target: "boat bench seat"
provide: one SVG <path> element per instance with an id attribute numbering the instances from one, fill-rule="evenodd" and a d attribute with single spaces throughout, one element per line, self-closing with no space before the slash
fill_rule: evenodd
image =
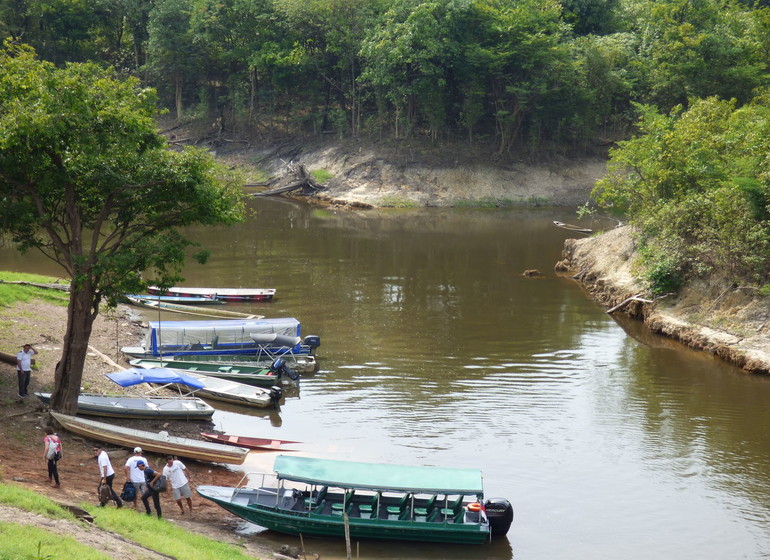
<path id="1" fill-rule="evenodd" d="M 427 521 L 428 516 L 434 512 L 434 507 L 438 496 L 434 494 L 426 503 L 424 507 L 415 507 L 413 511 L 414 513 L 415 519 L 420 518 L 426 518 Z"/>
<path id="2" fill-rule="evenodd" d="M 379 493 L 374 495 L 369 503 L 362 503 L 358 505 L 360 516 L 363 517 L 367 516 L 373 518 L 378 514 L 377 507 L 379 500 Z"/>
<path id="3" fill-rule="evenodd" d="M 341 515 L 345 512 L 350 513 L 353 503 L 352 499 L 356 490 L 352 489 L 344 494 L 342 502 L 333 502 L 331 505 L 331 513 L 337 515 Z"/>
<path id="4" fill-rule="evenodd" d="M 400 499 L 397 505 L 391 506 L 387 506 L 386 511 L 389 518 L 392 516 L 402 520 L 408 518 L 411 512 L 407 506 L 412 495 L 407 493 Z"/>

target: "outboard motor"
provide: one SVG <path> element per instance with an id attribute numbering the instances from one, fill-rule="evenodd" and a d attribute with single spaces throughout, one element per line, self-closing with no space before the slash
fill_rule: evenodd
<path id="1" fill-rule="evenodd" d="M 281 387 L 273 385 L 275 386 L 270 387 L 269 394 L 271 402 L 275 403 L 279 402 L 283 395 L 283 391 Z"/>
<path id="2" fill-rule="evenodd" d="M 507 533 L 513 520 L 513 508 L 509 501 L 503 498 L 490 498 L 484 504 L 486 513 L 490 526 L 491 536 L 502 536 Z"/>
<path id="3" fill-rule="evenodd" d="M 299 374 L 292 369 L 287 366 L 285 360 L 282 358 L 276 358 L 271 365 L 270 370 L 275 373 L 279 380 L 283 374 L 287 375 L 291 380 L 296 381 L 299 379 Z"/>
<path id="4" fill-rule="evenodd" d="M 309 335 L 304 338 L 303 342 L 305 345 L 310 347 L 310 353 L 312 356 L 315 352 L 316 348 L 320 346 L 321 342 L 320 341 L 320 337 L 316 335 Z"/>

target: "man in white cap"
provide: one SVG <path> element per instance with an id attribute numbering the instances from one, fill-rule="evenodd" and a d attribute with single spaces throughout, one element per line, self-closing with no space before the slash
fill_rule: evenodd
<path id="1" fill-rule="evenodd" d="M 133 501 L 135 509 L 138 509 L 138 499 L 143 495 L 147 488 L 144 473 L 137 467 L 137 462 L 147 462 L 142 455 L 143 451 L 140 447 L 134 447 L 134 454 L 127 459 L 124 469 L 125 471 L 127 481 L 130 481 L 134 486 L 136 491 L 134 500 Z"/>

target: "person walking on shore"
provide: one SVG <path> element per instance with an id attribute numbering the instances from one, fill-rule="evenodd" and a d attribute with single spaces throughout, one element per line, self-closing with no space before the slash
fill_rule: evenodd
<path id="1" fill-rule="evenodd" d="M 127 460 L 124 468 L 127 481 L 130 481 L 133 485 L 135 489 L 134 507 L 138 509 L 137 499 L 143 495 L 146 489 L 145 475 L 142 472 L 138 467 L 138 463 L 145 461 L 140 447 L 134 447 L 134 455 L 130 456 Z"/>
<path id="2" fill-rule="evenodd" d="M 23 398 L 28 396 L 28 388 L 31 376 L 31 369 L 33 357 L 38 352 L 29 344 L 25 344 L 22 350 L 17 353 L 17 368 L 18 390 L 18 396 Z"/>
<path id="3" fill-rule="evenodd" d="M 100 446 L 94 446 L 94 456 L 96 457 L 98 465 L 100 477 L 100 485 L 106 485 L 109 489 L 110 498 L 115 501 L 117 507 L 121 508 L 123 505 L 122 501 L 113 488 L 113 484 L 115 473 L 109 457 L 106 451 Z M 100 506 L 104 506 L 107 502 L 100 497 Z"/>
<path id="4" fill-rule="evenodd" d="M 163 475 L 165 475 L 172 488 L 173 499 L 177 502 L 182 514 L 184 514 L 184 510 L 182 498 L 185 498 L 189 509 L 189 513 L 192 514 L 192 500 L 191 502 L 192 492 L 189 483 L 191 479 L 190 473 L 182 462 L 169 455 L 167 458 L 167 463 L 163 470 Z"/>
<path id="5" fill-rule="evenodd" d="M 58 471 L 57 463 L 61 455 L 61 441 L 57 434 L 55 434 L 52 428 L 46 427 L 44 431 L 46 435 L 44 438 L 44 451 L 43 458 L 47 461 L 48 473 L 48 480 L 52 487 L 56 488 L 60 488 L 60 481 Z"/>
<path id="6" fill-rule="evenodd" d="M 159 493 L 152 487 L 161 476 L 161 472 L 153 470 L 143 459 L 137 461 L 136 465 L 145 478 L 145 489 L 141 496 L 141 500 L 144 505 L 147 516 L 152 514 L 148 501 L 151 496 L 156 512 L 157 518 L 161 518 L 162 514 Z"/>

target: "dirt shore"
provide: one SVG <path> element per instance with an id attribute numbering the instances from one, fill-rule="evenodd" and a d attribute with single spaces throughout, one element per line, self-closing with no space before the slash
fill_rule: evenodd
<path id="1" fill-rule="evenodd" d="M 62 504 L 74 506 L 85 504 L 96 507 L 96 487 L 98 483 L 98 470 L 92 452 L 92 441 L 61 431 L 65 456 L 59 464 L 61 488 L 52 488 L 47 478 L 46 462 L 43 458 L 43 429 L 49 418 L 43 405 L 34 396 L 18 399 L 15 367 L 0 362 L 0 402 L 3 408 L 0 429 L 0 480 L 39 492 Z M 15 355 L 24 343 L 30 343 L 38 352 L 30 386 L 30 396 L 35 391 L 50 391 L 53 387 L 53 369 L 59 358 L 66 325 L 66 307 L 32 301 L 0 309 L 0 352 Z M 102 392 L 116 391 L 102 374 L 115 370 L 109 359 L 126 366 L 118 351 L 120 346 L 136 344 L 143 329 L 126 315 L 126 308 L 119 308 L 117 312 L 97 318 L 90 344 L 96 352 L 89 353 L 83 376 L 83 390 Z M 272 558 L 274 548 L 260 542 L 259 536 L 239 537 L 233 529 L 242 522 L 214 504 L 194 495 L 194 515 L 182 514 L 168 493 L 161 499 L 164 518 L 191 531 L 240 546 L 258 558 Z M 116 559 L 153 558 L 147 550 L 95 529 L 63 521 L 51 522 L 34 515 L 24 515 L 11 508 L 0 507 L 0 520 L 34 524 L 55 532 L 73 535 L 87 545 L 97 547 Z M 243 475 L 225 467 L 183 460 L 192 475 L 193 484 L 235 485 Z M 212 428 L 209 422 L 156 422 L 144 427 L 156 431 L 163 429 L 178 435 L 197 436 L 200 431 Z M 115 487 L 119 492 L 125 480 L 123 467 L 131 450 L 108 445 L 107 449 L 116 472 Z M 146 454 L 152 465 L 162 467 L 165 461 L 160 455 Z M 139 500 L 140 513 L 145 511 Z"/>
<path id="2" fill-rule="evenodd" d="M 632 228 L 625 226 L 591 238 L 566 240 L 562 260 L 556 265 L 556 269 L 575 278 L 593 298 L 610 309 L 618 306 L 617 311 L 642 321 L 652 331 L 679 341 L 691 347 L 711 354 L 736 365 L 749 373 L 770 374 L 770 298 L 761 296 L 755 288 L 735 285 L 715 278 L 688 286 L 679 295 L 653 299 L 643 284 L 634 274 L 637 257 Z"/>

